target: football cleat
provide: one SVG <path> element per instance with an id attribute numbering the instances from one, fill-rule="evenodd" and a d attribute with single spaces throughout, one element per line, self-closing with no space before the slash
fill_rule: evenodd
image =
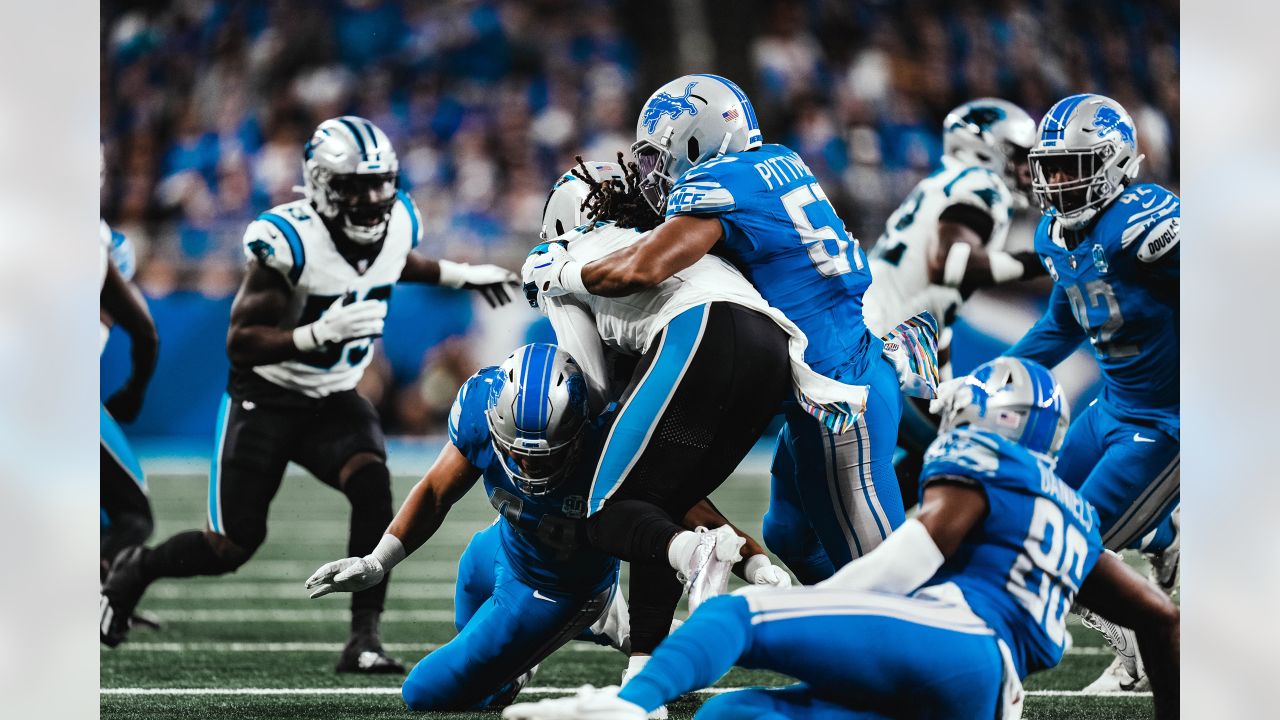
<path id="1" fill-rule="evenodd" d="M 1174 531 L 1174 538 L 1169 547 L 1158 553 L 1144 553 L 1151 565 L 1150 579 L 1158 585 L 1168 596 L 1172 597 L 1176 590 L 1179 577 L 1180 557 L 1180 507 L 1174 510 L 1170 518 Z"/>
<path id="2" fill-rule="evenodd" d="M 148 584 L 143 575 L 141 562 L 146 550 L 141 546 L 134 546 L 123 550 L 115 557 L 106 580 L 102 585 L 100 597 L 100 641 L 110 647 L 115 647 L 126 640 L 131 626 L 136 606 Z"/>
<path id="3" fill-rule="evenodd" d="M 161 621 L 155 615 L 135 609 L 130 622 L 135 626 L 144 627 L 150 630 L 157 631 L 162 629 Z"/>
<path id="4" fill-rule="evenodd" d="M 1115 659 L 1094 682 L 1084 688 L 1084 693 L 1093 694 L 1138 691 L 1149 687 L 1144 668 L 1133 631 L 1113 623 L 1082 607 L 1078 608 L 1081 620 L 1084 625 L 1102 633 L 1107 645 L 1116 655 Z"/>
<path id="5" fill-rule="evenodd" d="M 606 641 L 608 645 L 628 655 L 630 654 L 630 631 L 628 607 L 621 591 L 616 589 L 607 611 L 587 630 L 593 635 Z"/>
<path id="6" fill-rule="evenodd" d="M 726 590 L 733 565 L 742 559 L 741 549 L 746 542 L 730 526 L 726 525 L 712 530 L 698 527 L 699 543 L 692 554 L 687 570 L 684 574 L 689 597 L 688 608 L 691 613 L 707 599 L 723 594 Z"/>
<path id="7" fill-rule="evenodd" d="M 341 654 L 335 669 L 337 673 L 390 674 L 403 674 L 405 670 L 404 664 L 386 654 L 377 635 L 361 633 L 351 636 Z"/>
<path id="8" fill-rule="evenodd" d="M 510 705 L 524 688 L 532 681 L 539 669 L 539 665 L 535 665 L 510 682 L 497 694 L 490 701 L 486 707 L 491 708 L 501 708 Z"/>
<path id="9" fill-rule="evenodd" d="M 625 686 L 634 676 L 640 673 L 649 660 L 649 656 L 631 656 L 629 660 L 627 668 L 624 670 L 621 681 L 621 686 Z M 649 720 L 667 720 L 668 716 L 668 710 L 665 703 L 646 715 Z"/>
<path id="10" fill-rule="evenodd" d="M 512 705 L 503 710 L 502 717 L 508 720 L 643 720 L 646 716 L 642 707 L 618 698 L 619 687 L 613 686 L 598 689 L 587 685 L 580 688 L 573 696 Z"/>

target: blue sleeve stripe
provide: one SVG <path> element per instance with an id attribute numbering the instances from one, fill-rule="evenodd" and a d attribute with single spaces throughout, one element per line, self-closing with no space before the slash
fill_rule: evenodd
<path id="1" fill-rule="evenodd" d="M 419 244 L 420 220 L 418 212 L 411 198 L 401 189 L 397 194 L 398 199 L 404 206 L 411 220 L 411 247 L 416 248 Z"/>
<path id="2" fill-rule="evenodd" d="M 274 225 L 285 237 L 290 247 L 292 255 L 292 263 L 289 273 L 291 283 L 296 284 L 301 276 L 305 263 L 305 253 L 303 245 L 297 230 L 283 217 L 272 212 L 262 213 L 259 219 L 267 221 Z"/>
<path id="3" fill-rule="evenodd" d="M 944 186 L 944 195 L 949 197 L 953 188 L 953 186 L 971 172 L 983 169 L 977 166 L 970 166 L 961 171 L 955 178 Z"/>

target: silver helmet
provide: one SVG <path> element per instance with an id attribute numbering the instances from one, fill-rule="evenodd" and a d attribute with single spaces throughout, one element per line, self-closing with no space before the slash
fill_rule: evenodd
<path id="1" fill-rule="evenodd" d="M 317 128 L 305 146 L 303 159 L 304 193 L 318 212 L 353 242 L 368 244 L 379 242 L 385 235 L 396 197 L 396 182 L 398 174 L 398 158 L 387 135 L 368 120 L 355 116 L 343 116 L 324 121 Z"/>
<path id="2" fill-rule="evenodd" d="M 591 191 L 591 186 L 575 174 L 575 170 L 581 172 L 583 167 L 591 178 L 597 182 L 613 181 L 626 186 L 624 169 L 618 163 L 605 161 L 585 161 L 567 171 L 556 181 L 544 207 L 540 239 L 545 240 L 552 239 L 589 222 L 593 219 L 587 216 L 584 203 Z"/>
<path id="3" fill-rule="evenodd" d="M 1029 154 L 1033 192 L 1043 212 L 1057 218 L 1065 228 L 1074 230 L 1084 227 L 1136 177 L 1143 156 L 1138 153 L 1135 126 L 1130 116 L 1118 102 L 1095 93 L 1069 96 L 1055 104 L 1040 122 L 1038 141 Z"/>
<path id="4" fill-rule="evenodd" d="M 941 433 L 966 425 L 992 432 L 1043 455 L 1055 457 L 1062 444 L 1070 420 L 1070 411 L 1062 389 L 1048 370 L 1036 362 L 1012 357 L 999 357 L 981 365 L 970 375 L 962 379 L 963 385 L 944 399 L 939 428 Z"/>
<path id="5" fill-rule="evenodd" d="M 577 459 L 588 416 L 586 379 L 576 361 L 566 352 L 553 345 L 534 343 L 518 348 L 499 366 L 503 377 L 492 386 L 486 412 L 486 418 L 493 446 L 506 473 L 520 490 L 529 495 L 542 495 L 553 491 L 572 469 Z"/>
<path id="6" fill-rule="evenodd" d="M 653 209 L 661 215 L 665 212 L 667 195 L 675 180 L 692 167 L 721 155 L 759 147 L 763 142 L 753 105 L 737 85 L 722 77 L 706 74 L 684 75 L 660 87 L 645 103 L 637 123 L 636 140 L 631 149 L 639 168 L 641 193 Z"/>
<path id="7" fill-rule="evenodd" d="M 1018 207 L 1027 207 L 1029 203 L 1030 175 L 1027 163 L 1028 152 L 1036 141 L 1036 123 L 1023 109 L 1010 102 L 995 98 L 983 98 L 964 103 L 948 113 L 943 124 L 944 154 L 968 166 L 978 166 L 990 170 L 1003 178 Z"/>

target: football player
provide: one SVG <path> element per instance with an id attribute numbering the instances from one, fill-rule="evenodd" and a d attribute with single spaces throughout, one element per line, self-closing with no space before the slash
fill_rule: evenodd
<path id="1" fill-rule="evenodd" d="M 602 418 L 591 419 L 585 378 L 574 358 L 554 345 L 532 344 L 517 349 L 500 367 L 484 368 L 462 385 L 449 417 L 449 441 L 430 470 L 413 489 L 372 554 L 332 562 L 320 568 L 306 583 L 315 598 L 337 591 L 358 592 L 381 583 L 391 568 L 430 539 L 454 504 L 482 477 L 489 500 L 501 517 L 494 526 L 477 534 L 462 556 L 455 594 L 456 638 L 420 661 L 405 680 L 402 697 L 412 710 L 459 710 L 505 705 L 519 692 L 542 660 L 571 639 L 580 638 L 628 650 L 626 605 L 615 594 L 619 561 L 587 545 L 583 526 L 594 464 L 599 455 L 604 433 Z M 709 520 L 705 503 L 700 519 Z"/>
<path id="2" fill-rule="evenodd" d="M 1036 137 L 1035 121 L 1018 106 L 1001 99 L 985 98 L 967 102 L 952 110 L 944 119 L 942 168 L 917 184 L 886 222 L 885 230 L 869 254 L 873 282 L 863 297 L 867 326 L 881 337 L 902 319 L 928 309 L 943 329 L 939 344 L 943 360 L 942 377 L 950 378 L 947 350 L 950 338 L 949 325 L 965 300 L 977 289 L 1045 274 L 1034 251 L 1011 253 L 1004 250 L 1013 210 L 1027 208 L 1031 181 L 1026 156 Z M 907 452 L 897 465 L 905 506 L 912 506 L 924 451 L 937 435 L 936 421 L 928 414 L 926 402 L 905 402 L 897 444 Z M 798 517 L 797 510 L 785 511 L 785 496 L 771 505 L 771 516 Z"/>
<path id="3" fill-rule="evenodd" d="M 503 717 L 542 720 L 566 718 L 640 719 L 649 707 L 713 683 L 734 665 L 784 672 L 801 682 L 784 688 L 743 690 L 719 695 L 700 707 L 698 718 L 1016 718 L 1021 716 L 1025 676 L 1057 665 L 1064 651 L 1066 615 L 1074 599 L 1138 631 L 1138 641 L 1153 661 L 1149 668 L 1157 719 L 1176 718 L 1179 711 L 1179 611 L 1169 598 L 1114 556 L 1103 552 L 1097 511 L 1053 473 L 1054 457 L 1066 433 L 1068 409 L 1050 372 L 1033 362 L 1001 357 L 978 368 L 942 407 L 942 434 L 927 452 L 920 512 L 873 551 L 850 563 L 818 587 L 760 591 L 711 599 L 662 644 L 644 670 L 621 689 L 584 690 L 577 697 L 509 707 Z"/>
<path id="4" fill-rule="evenodd" d="M 305 146 L 302 162 L 306 197 L 263 213 L 245 232 L 244 247 L 250 265 L 233 305 L 227 347 L 232 369 L 217 421 L 215 453 L 211 463 L 206 528 L 177 534 L 154 548 L 135 546 L 117 556 L 103 590 L 102 642 L 114 646 L 126 639 L 128 618 L 148 584 L 159 578 L 226 574 L 243 565 L 265 539 L 268 508 L 290 460 L 298 463 L 326 484 L 344 493 L 352 507 L 348 546 L 352 556 L 371 552 L 393 514 L 383 435 L 375 409 L 354 390 L 372 356 L 374 339 L 380 335 L 394 284 L 403 281 L 479 290 L 493 304 L 506 303 L 513 274 L 499 267 L 432 260 L 412 251 L 422 239 L 422 222 L 412 198 L 396 188 L 399 161 L 387 135 L 363 117 L 343 116 L 322 122 Z M 351 635 L 337 663 L 338 672 L 403 672 L 403 666 L 383 652 L 377 631 L 386 593 L 386 581 L 353 596 Z"/>
<path id="5" fill-rule="evenodd" d="M 769 304 L 781 311 L 809 338 L 802 360 L 827 379 L 870 388 L 865 407 L 818 406 L 800 401 L 788 403 L 774 470 L 779 482 L 794 482 L 803 508 L 830 562 L 816 567 L 789 565 L 803 581 L 813 582 L 877 545 L 905 518 L 892 462 L 901 403 L 895 364 L 882 357 L 883 342 L 869 331 L 862 317 L 862 296 L 872 279 L 865 256 L 836 213 L 800 155 L 781 145 L 764 145 L 752 105 L 738 86 L 723 78 L 704 74 L 684 76 L 661 87 L 645 104 L 637 124 L 637 140 L 632 149 L 641 170 L 640 192 L 664 222 L 635 244 L 585 264 L 557 245 L 550 245 L 549 260 L 525 274 L 544 294 L 585 293 L 609 297 L 629 295 L 674 277 L 714 249 L 741 270 Z"/>
<path id="6" fill-rule="evenodd" d="M 111 325 L 118 325 L 129 335 L 131 348 L 131 376 L 100 408 L 100 551 L 101 575 L 104 580 L 111 561 L 123 548 L 145 542 L 152 533 L 153 521 L 144 474 L 118 422 L 132 422 L 140 411 L 146 389 L 154 371 L 158 354 L 158 334 L 142 295 L 130 281 L 135 269 L 133 245 L 124 234 L 112 230 L 104 220 L 100 222 L 100 249 L 102 264 L 100 329 L 101 349 L 105 348 Z"/>
<path id="7" fill-rule="evenodd" d="M 1101 396 L 1081 413 L 1067 435 L 1057 473 L 1099 510 L 1103 540 L 1108 550 L 1139 549 L 1152 561 L 1154 579 L 1169 593 L 1176 585 L 1179 555 L 1176 508 L 1180 487 L 1179 350 L 1180 198 L 1160 185 L 1135 183 L 1140 163 L 1133 120 L 1117 102 L 1099 94 L 1069 96 L 1054 105 L 1040 123 L 1038 142 L 1029 154 L 1033 192 L 1044 214 L 1035 234 L 1035 250 L 1055 283 L 1048 311 L 1006 355 L 1035 360 L 1051 368 L 1065 359 L 1088 337 L 1104 378 Z M 1107 672 L 1087 689 L 1095 692 L 1141 688 L 1141 665 L 1128 631 L 1098 622 L 1119 655 Z"/>
<path id="8" fill-rule="evenodd" d="M 699 499 L 708 495 L 734 471 L 794 385 L 805 397 L 828 403 L 844 402 L 862 407 L 867 388 L 843 385 L 815 373 L 802 361 L 807 339 L 782 313 L 768 305 L 753 286 L 724 259 L 704 255 L 674 277 L 649 288 L 616 298 L 574 293 L 539 299 L 534 286 L 529 299 L 549 316 L 560 344 L 581 360 L 594 393 L 613 398 L 606 385 L 605 349 L 640 359 L 619 399 L 621 406 L 603 448 L 589 498 L 588 536 L 598 547 L 633 564 L 631 589 L 633 672 L 666 634 L 680 594 L 676 571 L 688 579 L 690 608 L 725 589 L 729 567 L 737 561 L 736 538 L 729 527 L 721 531 L 722 539 L 685 530 L 679 521 Z M 581 162 L 557 181 L 544 209 L 544 239 L 571 227 L 554 241 L 583 263 L 639 243 L 661 219 L 641 198 L 633 175 L 614 162 Z M 529 255 L 526 270 L 546 260 L 546 243 Z M 622 521 L 623 535 L 613 529 L 611 513 L 633 513 Z M 698 336 L 690 351 L 677 342 L 692 329 Z M 633 548 L 633 539 L 642 533 L 647 543 L 639 555 Z M 763 344 L 755 338 L 767 331 L 771 341 Z M 768 375 L 747 368 L 770 369 Z"/>

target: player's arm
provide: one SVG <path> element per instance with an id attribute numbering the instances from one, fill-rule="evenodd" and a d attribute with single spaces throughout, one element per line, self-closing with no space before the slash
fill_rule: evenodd
<path id="1" fill-rule="evenodd" d="M 154 322 L 142 297 L 120 273 L 113 263 L 109 262 L 100 300 L 102 310 L 129 335 L 131 343 L 131 375 L 124 385 L 105 402 L 108 412 L 119 421 L 128 422 L 136 418 L 140 410 L 146 389 L 154 372 L 158 356 L 159 337 Z"/>
<path id="2" fill-rule="evenodd" d="M 562 244 L 552 242 L 539 245 L 525 263 L 523 279 L 527 287 L 550 296 L 567 293 L 585 293 L 608 297 L 625 296 L 656 285 L 689 266 L 708 253 L 724 234 L 719 219 L 689 215 L 678 215 L 667 220 L 634 244 L 586 264 L 575 261 Z"/>
<path id="3" fill-rule="evenodd" d="M 937 238 L 927 258 L 930 283 L 957 288 L 965 298 L 978 289 L 1016 280 L 1032 278 L 1046 273 L 1034 252 L 1009 253 L 996 250 L 988 251 L 986 245 L 994 229 L 994 221 L 989 212 L 966 203 L 957 203 L 945 209 L 939 217 Z"/>
<path id="4" fill-rule="evenodd" d="M 443 286 L 458 289 L 477 290 L 493 308 L 510 302 L 519 283 L 515 273 L 498 266 L 489 264 L 474 265 L 441 259 L 432 259 L 415 252 L 409 252 L 400 277 L 401 281 Z"/>
<path id="5" fill-rule="evenodd" d="M 328 344 L 340 344 L 363 337 L 373 337 L 381 334 L 386 311 L 386 303 L 376 300 L 366 300 L 343 305 L 344 298 L 337 298 L 329 309 L 315 322 L 292 329 L 280 327 L 288 309 L 291 292 L 283 276 L 264 264 L 251 263 L 233 302 L 227 340 L 227 352 L 232 365 L 239 367 L 250 367 L 275 363 L 295 358 L 306 352 L 315 351 Z"/>
<path id="6" fill-rule="evenodd" d="M 1051 369 L 1067 358 L 1085 340 L 1085 332 L 1074 317 L 1067 294 L 1061 286 L 1055 284 L 1050 297 L 1048 309 L 1042 318 L 1012 347 L 1005 351 L 1004 355 L 1036 361 Z"/>
<path id="7" fill-rule="evenodd" d="M 608 388 L 609 374 L 602 342 L 591 311 L 577 299 L 567 296 L 543 298 L 541 305 L 551 323 L 556 336 L 556 343 L 576 360 L 582 369 L 587 382 L 589 406 L 594 414 L 604 407 Z"/>
<path id="8" fill-rule="evenodd" d="M 772 564 L 763 546 L 752 537 L 727 519 L 710 500 L 704 498 L 692 507 L 683 517 L 682 526 L 692 531 L 699 527 L 714 528 L 726 525 L 730 526 L 746 542 L 741 551 L 743 559 L 734 565 L 733 571 L 743 580 L 754 585 L 762 585 L 774 587 L 791 587 L 791 579 L 783 569 Z"/>
<path id="9" fill-rule="evenodd" d="M 360 558 L 353 557 L 328 563 L 317 570 L 306 582 L 305 587 L 313 590 L 310 597 L 315 598 L 335 592 L 356 592 L 377 585 L 392 567 L 427 542 L 441 526 L 450 509 L 471 487 L 481 474 L 452 443 L 447 443 L 433 465 L 411 491 L 387 529 L 386 533 L 370 555 Z"/>
<path id="10" fill-rule="evenodd" d="M 972 479 L 958 477 L 934 476 L 926 488 L 919 513 L 891 533 L 876 549 L 849 563 L 818 586 L 855 590 L 866 590 L 899 594 L 909 593 L 927 582 L 958 548 L 965 537 L 984 517 L 988 509 L 988 500 Z"/>
<path id="11" fill-rule="evenodd" d="M 1154 585 L 1125 564 L 1118 556 L 1103 552 L 1077 593 L 1077 601 L 1108 620 L 1131 629 L 1135 632 L 1146 671 L 1151 683 L 1157 719 L 1176 718 L 1179 714 L 1180 634 L 1180 612 L 1178 607 Z"/>

